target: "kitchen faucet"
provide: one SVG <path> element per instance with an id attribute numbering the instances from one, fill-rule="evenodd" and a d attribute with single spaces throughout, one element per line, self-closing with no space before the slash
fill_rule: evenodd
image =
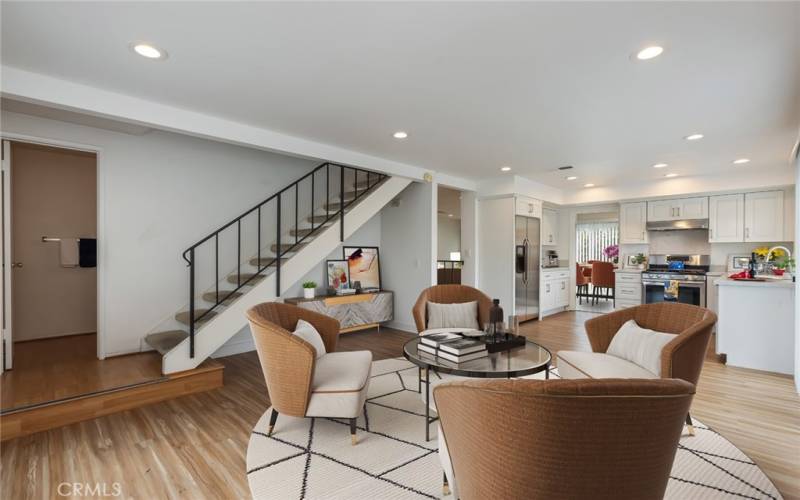
<path id="1" fill-rule="evenodd" d="M 767 254 L 765 258 L 765 262 L 769 262 L 772 255 L 775 250 L 780 249 L 784 250 L 787 254 L 787 257 L 791 257 L 792 253 L 791 252 L 787 247 L 783 246 L 774 246 L 768 250 Z"/>

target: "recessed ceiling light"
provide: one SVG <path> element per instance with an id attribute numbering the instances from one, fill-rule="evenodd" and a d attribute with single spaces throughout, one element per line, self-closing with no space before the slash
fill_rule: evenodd
<path id="1" fill-rule="evenodd" d="M 571 181 L 575 180 L 579 177 L 575 176 L 569 176 L 565 178 L 567 179 L 565 180 Z"/>
<path id="2" fill-rule="evenodd" d="M 136 53 L 146 58 L 156 60 L 163 60 L 167 58 L 167 53 L 162 49 L 160 49 L 150 44 L 141 42 L 133 42 L 131 45 L 131 49 Z"/>
<path id="3" fill-rule="evenodd" d="M 502 166 L 500 169 L 501 171 L 506 172 L 510 171 L 511 169 L 511 167 L 509 166 Z"/>
<path id="4" fill-rule="evenodd" d="M 453 217 L 453 214 L 448 214 L 448 217 Z"/>
<path id="5" fill-rule="evenodd" d="M 746 158 L 741 158 L 733 161 L 733 164 L 745 164 L 750 162 L 750 159 Z"/>
<path id="6" fill-rule="evenodd" d="M 595 184 L 591 183 L 586 183 L 588 184 L 584 184 L 584 188 L 590 188 L 595 186 Z"/>
<path id="7" fill-rule="evenodd" d="M 653 167 L 654 168 L 658 169 L 668 167 L 668 164 L 664 163 L 656 163 L 658 164 L 654 164 Z"/>
<path id="8" fill-rule="evenodd" d="M 669 178 L 673 178 L 678 176 L 678 174 L 676 173 L 668 173 L 667 175 L 666 173 L 664 177 Z"/>
<path id="9" fill-rule="evenodd" d="M 643 49 L 639 51 L 636 55 L 637 59 L 642 60 L 648 60 L 656 57 L 662 54 L 664 50 L 663 47 L 657 46 L 651 46 Z"/>
<path id="10" fill-rule="evenodd" d="M 695 133 L 696 134 L 692 134 L 685 137 L 686 140 L 692 141 L 701 139 L 705 136 L 703 134 Z"/>
<path id="11" fill-rule="evenodd" d="M 393 136 L 394 138 L 399 139 L 404 139 L 408 137 L 408 133 L 404 131 L 398 131 L 393 134 Z"/>

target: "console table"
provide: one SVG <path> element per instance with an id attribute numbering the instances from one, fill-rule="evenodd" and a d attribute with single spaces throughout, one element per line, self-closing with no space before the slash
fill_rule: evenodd
<path id="1" fill-rule="evenodd" d="M 341 325 L 340 333 L 345 333 L 372 328 L 380 328 L 380 323 L 393 320 L 393 292 L 389 291 L 378 292 L 339 296 L 323 296 L 307 299 L 301 297 L 284 299 L 286 303 L 317 312 L 337 319 Z"/>

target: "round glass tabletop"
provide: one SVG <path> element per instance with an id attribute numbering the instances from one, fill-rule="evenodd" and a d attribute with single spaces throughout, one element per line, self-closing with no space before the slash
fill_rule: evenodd
<path id="1" fill-rule="evenodd" d="M 404 357 L 419 367 L 432 369 L 438 372 L 470 377 L 483 378 L 503 378 L 520 377 L 544 371 L 548 369 L 553 357 L 548 349 L 528 340 L 524 347 L 519 347 L 504 351 L 490 353 L 485 357 L 457 364 L 418 351 L 417 347 L 421 340 L 420 336 L 405 343 L 403 350 Z"/>

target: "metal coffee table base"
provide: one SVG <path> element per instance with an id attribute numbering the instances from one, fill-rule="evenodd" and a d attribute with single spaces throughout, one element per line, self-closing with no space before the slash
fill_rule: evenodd
<path id="1" fill-rule="evenodd" d="M 440 419 L 438 416 L 434 417 L 430 417 L 430 399 L 431 395 L 430 384 L 430 368 L 426 368 L 418 367 L 418 393 L 421 393 L 421 388 L 424 383 L 426 387 L 425 408 L 425 440 L 430 442 L 430 424 Z M 545 379 L 549 379 L 549 370 L 550 364 L 548 363 L 545 368 Z M 506 379 L 512 379 L 511 375 L 509 374 Z M 426 373 L 423 380 L 422 373 Z"/>

